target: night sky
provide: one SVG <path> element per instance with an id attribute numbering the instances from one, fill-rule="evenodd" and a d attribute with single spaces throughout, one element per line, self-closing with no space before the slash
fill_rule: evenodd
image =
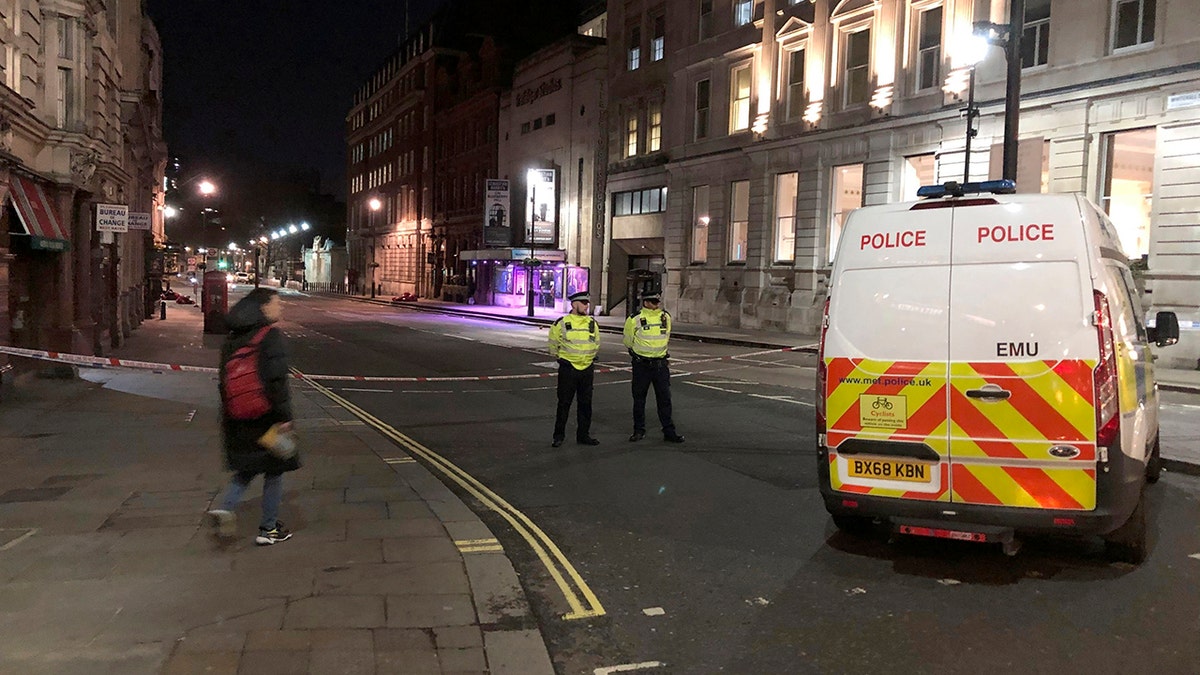
<path id="1" fill-rule="evenodd" d="M 304 169 L 320 171 L 323 190 L 344 198 L 345 160 L 344 121 L 355 91 L 397 46 L 405 30 L 405 2 L 401 0 L 377 1 L 357 0 L 148 0 L 147 9 L 161 36 L 164 53 L 164 130 L 170 153 L 185 159 L 184 176 L 200 170 L 225 182 L 262 174 L 280 175 Z M 409 29 L 415 29 L 442 0 L 409 0 Z"/>

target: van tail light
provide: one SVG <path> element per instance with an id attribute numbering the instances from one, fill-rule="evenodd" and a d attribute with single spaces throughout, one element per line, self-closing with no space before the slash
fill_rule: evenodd
<path id="1" fill-rule="evenodd" d="M 815 398 L 816 420 L 816 431 L 818 435 L 823 435 L 827 432 L 826 423 L 827 369 L 825 358 L 826 337 L 829 324 L 829 313 L 830 301 L 827 297 L 824 305 L 819 342 Z"/>
<path id="2" fill-rule="evenodd" d="M 1104 294 L 1097 290 L 1094 294 L 1095 308 L 1094 322 L 1096 327 L 1099 349 L 1099 362 L 1093 372 L 1097 435 L 1097 446 L 1106 448 L 1114 444 L 1120 432 L 1120 417 L 1118 393 L 1118 378 L 1115 349 L 1109 304 Z"/>

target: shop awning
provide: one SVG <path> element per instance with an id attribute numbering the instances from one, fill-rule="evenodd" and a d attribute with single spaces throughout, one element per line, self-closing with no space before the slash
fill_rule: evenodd
<path id="1" fill-rule="evenodd" d="M 65 251 L 70 248 L 69 239 L 41 185 L 31 179 L 14 175 L 10 179 L 10 190 L 9 195 L 24 229 L 31 238 L 31 247 L 38 250 Z"/>

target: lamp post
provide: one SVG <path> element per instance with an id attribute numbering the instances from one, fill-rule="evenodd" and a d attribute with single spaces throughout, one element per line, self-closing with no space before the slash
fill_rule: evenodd
<path id="1" fill-rule="evenodd" d="M 964 184 L 970 181 L 970 161 L 972 149 L 972 140 L 979 133 L 974 124 L 980 113 L 975 101 L 976 66 L 985 58 L 989 43 L 986 38 L 979 34 L 974 33 L 963 40 L 963 62 L 968 66 L 968 100 L 965 112 L 966 122 L 966 130 L 964 154 Z"/>
<path id="2" fill-rule="evenodd" d="M 1020 84 L 1022 67 L 1021 54 L 1021 38 L 1024 26 L 1024 0 L 1009 0 L 1009 21 L 1007 25 L 988 22 L 978 22 L 974 23 L 975 34 L 984 36 L 990 44 L 1004 47 L 1006 62 L 1006 86 L 1002 178 L 1015 181 L 1017 177 L 1019 121 Z"/>
<path id="3" fill-rule="evenodd" d="M 375 214 L 382 208 L 382 201 L 376 197 L 372 197 L 368 203 L 371 214 L 369 220 L 370 233 L 371 237 L 370 248 L 370 252 L 371 260 L 369 264 L 370 270 L 370 280 L 371 289 L 370 296 L 373 300 L 376 296 L 375 273 L 376 264 L 375 257 Z"/>

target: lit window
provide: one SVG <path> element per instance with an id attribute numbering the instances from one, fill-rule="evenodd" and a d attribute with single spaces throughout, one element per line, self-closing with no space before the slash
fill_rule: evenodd
<path id="1" fill-rule="evenodd" d="M 665 42 L 665 16 L 659 16 L 654 19 L 654 32 L 651 44 L 651 61 L 659 61 L 664 58 Z"/>
<path id="2" fill-rule="evenodd" d="M 658 152 L 661 148 L 662 124 L 662 109 L 660 103 L 655 103 L 650 106 L 648 114 L 648 152 Z"/>
<path id="3" fill-rule="evenodd" d="M 696 86 L 695 129 L 695 137 L 697 140 L 707 138 L 709 134 L 710 108 L 710 80 L 705 79 L 698 82 Z"/>
<path id="4" fill-rule="evenodd" d="M 900 201 L 915 200 L 917 191 L 922 186 L 936 184 L 936 168 L 935 155 L 931 153 L 906 157 L 902 169 Z"/>
<path id="5" fill-rule="evenodd" d="M 749 181 L 739 181 L 733 183 L 731 187 L 731 217 L 729 227 L 729 261 L 734 262 L 746 262 L 747 254 L 749 211 Z"/>
<path id="6" fill-rule="evenodd" d="M 1156 0 L 1113 0 L 1113 27 L 1112 44 L 1114 50 L 1153 42 L 1154 37 L 1156 13 Z"/>
<path id="7" fill-rule="evenodd" d="M 941 41 L 943 11 L 941 6 L 920 12 L 919 19 L 917 66 L 917 90 L 924 90 L 939 86 L 940 82 Z"/>
<path id="8" fill-rule="evenodd" d="M 801 50 L 787 52 L 788 71 L 787 69 L 786 111 L 788 120 L 799 119 L 803 114 L 805 106 L 804 83 L 805 51 Z"/>
<path id="9" fill-rule="evenodd" d="M 730 128 L 731 132 L 748 129 L 750 124 L 751 74 L 751 69 L 749 65 L 734 67 L 731 73 L 730 102 Z"/>
<path id="10" fill-rule="evenodd" d="M 640 27 L 635 26 L 630 28 L 629 37 L 629 45 L 627 53 L 627 67 L 629 71 L 637 70 L 640 66 Z"/>
<path id="11" fill-rule="evenodd" d="M 798 173 L 793 172 L 777 175 L 775 188 L 776 192 L 774 244 L 774 259 L 778 262 L 795 262 L 796 206 L 798 190 Z"/>
<path id="12" fill-rule="evenodd" d="M 1104 137 L 1103 149 L 1104 155 L 1103 193 L 1101 204 L 1116 226 L 1120 240 L 1127 256 L 1134 258 L 1148 254 L 1154 180 L 1156 130 L 1151 128 L 1107 134 Z"/>
<path id="13" fill-rule="evenodd" d="M 638 118 L 636 113 L 632 113 L 627 117 L 625 133 L 625 157 L 631 157 L 636 156 L 638 152 Z"/>
<path id="14" fill-rule="evenodd" d="M 860 163 L 836 167 L 833 170 L 832 191 L 830 199 L 831 207 L 831 216 L 828 243 L 828 261 L 833 262 L 848 212 L 863 205 L 863 187 L 864 165 Z"/>
<path id="15" fill-rule="evenodd" d="M 691 237 L 691 263 L 704 263 L 707 258 L 708 238 L 710 218 L 709 213 L 709 186 L 704 185 L 693 188 L 693 217 Z"/>
<path id="16" fill-rule="evenodd" d="M 1048 62 L 1048 51 L 1050 32 L 1051 4 L 1050 0 L 1026 0 L 1024 18 L 1024 29 L 1021 40 L 1022 67 L 1027 68 L 1044 65 Z"/>
<path id="17" fill-rule="evenodd" d="M 735 0 L 734 5 L 734 22 L 735 26 L 743 26 L 752 22 L 753 18 L 753 0 Z"/>
<path id="18" fill-rule="evenodd" d="M 866 29 L 845 35 L 845 60 L 844 79 L 845 101 L 846 105 L 855 105 L 868 102 L 870 94 L 870 74 L 869 70 L 870 54 L 870 30 Z"/>

